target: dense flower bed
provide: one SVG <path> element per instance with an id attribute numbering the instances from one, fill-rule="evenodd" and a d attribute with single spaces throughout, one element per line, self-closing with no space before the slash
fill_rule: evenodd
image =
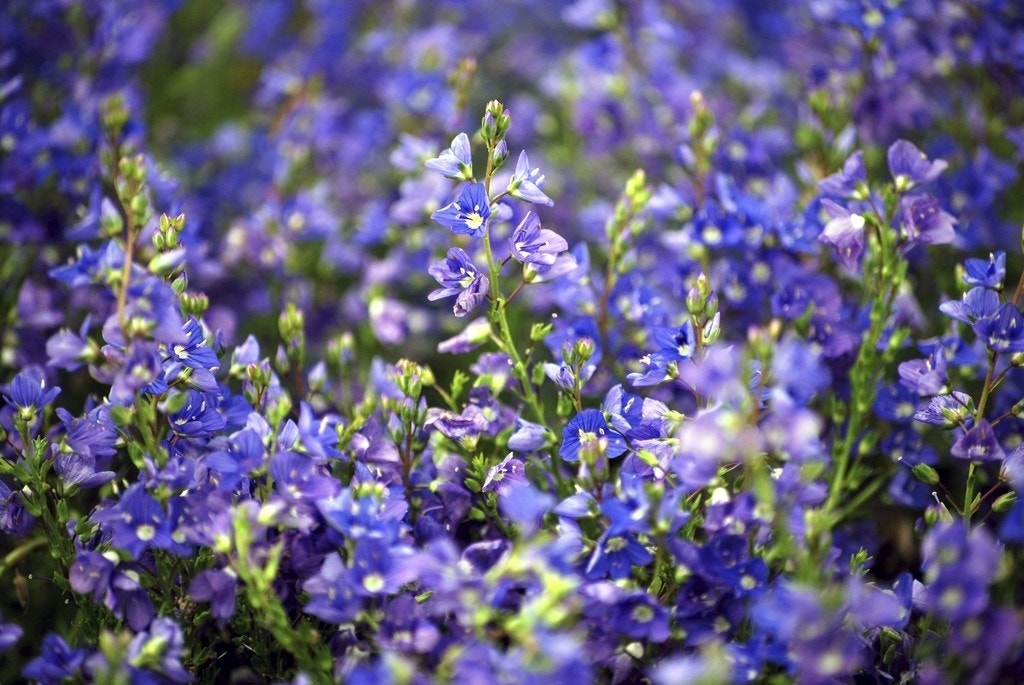
<path id="1" fill-rule="evenodd" d="M 5 0 L 0 18 L 0 681 L 136 683 L 234 682 L 467 683 L 1002 683 L 1024 676 L 1024 258 L 1024 6 L 1010 0 L 621 1 L 121 0 Z"/>

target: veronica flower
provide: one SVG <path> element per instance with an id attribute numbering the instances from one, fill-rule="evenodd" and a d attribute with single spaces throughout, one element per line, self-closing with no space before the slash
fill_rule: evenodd
<path id="1" fill-rule="evenodd" d="M 161 504 L 143 489 L 142 485 L 136 484 L 127 489 L 114 507 L 97 511 L 92 515 L 92 520 L 100 524 L 103 529 L 110 533 L 112 545 L 128 552 L 132 559 L 138 559 L 143 551 L 150 548 L 170 549 L 173 544 L 171 537 L 171 521 Z"/>
<path id="2" fill-rule="evenodd" d="M 523 263 L 530 263 L 543 266 L 550 266 L 554 264 L 559 254 L 568 250 L 568 245 L 565 239 L 553 231 L 542 228 L 538 217 L 532 212 L 528 212 L 509 238 L 509 245 L 511 253 L 517 260 Z"/>
<path id="3" fill-rule="evenodd" d="M 833 246 L 841 263 L 846 267 L 856 271 L 858 259 L 863 251 L 865 219 L 862 215 L 856 214 L 828 199 L 822 199 L 822 205 L 831 218 L 820 237 L 820 241 Z"/>
<path id="4" fill-rule="evenodd" d="M 963 294 L 961 300 L 951 300 L 940 304 L 939 311 L 959 321 L 973 325 L 976 320 L 993 315 L 1000 306 L 999 295 L 993 290 L 978 286 Z"/>
<path id="5" fill-rule="evenodd" d="M 507 443 L 508 448 L 517 452 L 530 452 L 539 449 L 549 442 L 550 434 L 549 430 L 540 424 L 532 423 L 521 418 L 517 418 L 514 431 L 509 437 Z"/>
<path id="6" fill-rule="evenodd" d="M 831 175 L 820 181 L 818 186 L 820 191 L 825 194 L 854 199 L 864 199 L 868 197 L 866 172 L 864 164 L 862 151 L 858 150 L 852 154 L 844 163 L 842 171 Z"/>
<path id="7" fill-rule="evenodd" d="M 70 371 L 75 371 L 81 366 L 83 362 L 90 361 L 98 355 L 98 348 L 88 339 L 88 332 L 92 322 L 91 316 L 87 316 L 77 334 L 65 328 L 52 335 L 46 342 L 46 350 L 49 360 L 48 364 Z"/>
<path id="8" fill-rule="evenodd" d="M 179 410 L 174 412 L 169 415 L 172 430 L 177 434 L 185 437 L 198 438 L 209 438 L 217 431 L 225 427 L 226 423 L 214 403 L 215 397 L 196 390 L 189 389 L 186 394 L 184 403 Z"/>
<path id="9" fill-rule="evenodd" d="M 25 666 L 22 672 L 23 677 L 46 683 L 59 683 L 69 678 L 73 678 L 79 675 L 86 656 L 86 651 L 81 648 L 72 648 L 59 634 L 50 632 L 43 638 L 40 655 Z"/>
<path id="10" fill-rule="evenodd" d="M 442 151 L 438 157 L 427 160 L 424 165 L 429 169 L 441 174 L 446 177 L 461 181 L 471 180 L 473 176 L 470 142 L 468 136 L 464 133 L 460 133 L 453 139 L 449 148 Z"/>
<path id="11" fill-rule="evenodd" d="M 619 580 L 627 578 L 630 574 L 632 566 L 645 566 L 653 562 L 654 558 L 648 549 L 637 541 L 632 533 L 613 534 L 608 530 L 598 541 L 585 569 L 585 574 L 588 579 L 594 580 L 608 578 Z"/>
<path id="12" fill-rule="evenodd" d="M 619 456 L 626 451 L 627 447 L 625 440 L 620 434 L 612 430 L 606 422 L 602 412 L 596 409 L 584 409 L 575 416 L 566 426 L 563 431 L 563 443 L 559 452 L 562 458 L 568 462 L 575 462 L 579 460 L 579 454 L 582 449 L 586 453 L 592 451 L 598 451 L 610 459 Z"/>
<path id="13" fill-rule="evenodd" d="M 96 487 L 112 480 L 116 475 L 113 471 L 97 471 L 95 460 L 91 455 L 74 452 L 58 454 L 54 460 L 54 469 L 66 486 L 77 486 L 82 489 L 88 489 Z"/>
<path id="14" fill-rule="evenodd" d="M 192 678 L 183 666 L 181 660 L 185 653 L 184 636 L 180 627 L 173 619 L 161 616 L 154 619 L 146 631 L 141 631 L 133 637 L 126 650 L 125 661 L 135 667 L 150 668 L 160 676 L 161 680 L 176 683 L 188 683 Z M 131 679 L 137 682 L 143 681 L 144 675 L 138 672 Z"/>
<path id="15" fill-rule="evenodd" d="M 969 285 L 1001 290 L 1006 273 L 1006 254 L 1004 250 L 989 255 L 988 259 L 979 259 L 971 258 L 965 260 L 964 265 L 965 272 L 962 279 Z"/>
<path id="16" fill-rule="evenodd" d="M 449 250 L 445 259 L 434 262 L 428 269 L 428 273 L 434 277 L 442 287 L 429 293 L 428 300 L 432 301 L 457 294 L 454 312 L 457 317 L 463 317 L 482 302 L 489 292 L 489 279 L 478 271 L 466 252 L 460 248 L 454 247 Z"/>
<path id="17" fill-rule="evenodd" d="M 483 492 L 496 491 L 500 496 L 510 493 L 515 487 L 528 484 L 525 472 L 525 464 L 520 460 L 514 457 L 510 452 L 501 462 L 491 467 L 487 472 L 485 481 L 482 487 Z"/>
<path id="18" fill-rule="evenodd" d="M 976 462 L 983 462 L 1000 461 L 1006 456 L 991 426 L 986 419 L 981 419 L 961 436 L 951 448 L 951 454 L 955 457 Z"/>
<path id="19" fill-rule="evenodd" d="M 216 619 L 218 626 L 222 628 L 235 613 L 235 607 L 237 580 L 237 576 L 232 569 L 209 569 L 202 572 L 193 579 L 189 587 L 189 594 L 192 599 L 199 602 L 209 602 L 211 615 Z"/>
<path id="20" fill-rule="evenodd" d="M 24 370 L 15 376 L 3 394 L 3 398 L 7 404 L 16 410 L 19 418 L 27 422 L 32 422 L 36 418 L 38 411 L 51 403 L 62 390 L 58 387 L 47 388 L 45 378 L 41 370 L 36 367 L 32 367 Z"/>
<path id="21" fill-rule="evenodd" d="M 993 313 L 977 320 L 973 326 L 975 332 L 979 339 L 991 350 L 995 352 L 1024 352 L 1024 317 L 1015 305 L 1009 302 L 1003 304 Z"/>
<path id="22" fill-rule="evenodd" d="M 938 177 L 949 164 L 943 160 L 930 161 L 924 153 L 911 143 L 905 140 L 898 140 L 889 147 L 887 154 L 887 160 L 890 171 L 894 179 L 897 191 L 906 191 L 917 185 L 931 181 Z"/>
<path id="23" fill-rule="evenodd" d="M 544 185 L 545 177 L 538 168 L 530 168 L 529 162 L 526 152 L 522 151 L 518 159 L 515 171 L 507 186 L 507 192 L 514 197 L 535 204 L 542 204 L 552 207 L 553 201 L 540 189 Z"/>
<path id="24" fill-rule="evenodd" d="M 23 503 L 23 490 L 12 490 L 0 479 L 0 531 L 18 537 L 25 537 L 34 527 L 36 520 L 34 516 L 28 512 Z"/>
<path id="25" fill-rule="evenodd" d="M 219 367 L 219 362 L 215 353 L 205 342 L 205 338 L 201 324 L 195 318 L 191 318 L 183 325 L 183 331 L 187 338 L 184 342 L 168 345 L 168 354 L 170 359 L 185 367 L 193 370 L 190 382 L 207 390 L 216 390 L 216 382 L 213 375 Z"/>
<path id="26" fill-rule="evenodd" d="M 11 623 L 4 623 L 0 619 L 0 652 L 9 648 L 17 642 L 23 634 L 23 630 L 19 625 Z M 44 647 L 46 641 L 44 637 Z"/>
<path id="27" fill-rule="evenodd" d="M 313 576 L 304 582 L 302 588 L 310 597 L 310 601 L 303 610 L 329 623 L 337 624 L 351 621 L 362 608 L 356 596 L 356 586 L 350 570 L 345 566 L 337 552 L 332 552 L 326 556 L 320 570 Z"/>
<path id="28" fill-rule="evenodd" d="M 902 225 L 908 240 L 908 248 L 916 244 L 947 244 L 954 241 L 956 234 L 953 226 L 957 223 L 953 216 L 942 210 L 937 199 L 924 193 L 901 197 L 900 206 Z"/>
<path id="29" fill-rule="evenodd" d="M 944 428 L 951 428 L 963 421 L 972 413 L 973 402 L 969 395 L 955 390 L 952 394 L 942 395 L 931 398 L 928 407 L 923 408 L 914 413 L 913 418 L 918 421 Z"/>
<path id="30" fill-rule="evenodd" d="M 935 395 L 945 392 L 948 381 L 947 368 L 947 362 L 944 349 L 941 345 L 936 345 L 930 357 L 926 359 L 909 360 L 900 364 L 898 370 L 902 385 L 921 396 Z"/>
<path id="31" fill-rule="evenodd" d="M 465 186 L 456 200 L 444 207 L 434 212 L 430 217 L 435 221 L 448 228 L 457 234 L 467 234 L 473 236 L 482 235 L 491 211 L 484 184 L 480 183 L 472 183 Z"/>

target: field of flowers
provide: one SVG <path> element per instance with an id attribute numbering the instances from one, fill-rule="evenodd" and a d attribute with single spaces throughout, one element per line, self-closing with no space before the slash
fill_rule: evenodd
<path id="1" fill-rule="evenodd" d="M 560 683 L 973 684 L 1024 682 L 1024 244 L 1024 4 L 1013 0 L 227 0 L 4 0 L 0 15 L 0 683 Z"/>

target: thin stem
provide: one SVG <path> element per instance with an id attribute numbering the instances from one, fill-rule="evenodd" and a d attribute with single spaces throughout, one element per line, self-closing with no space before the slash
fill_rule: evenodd
<path id="1" fill-rule="evenodd" d="M 126 231 L 125 256 L 117 298 L 117 316 L 122 335 L 127 345 L 127 336 L 125 314 L 127 303 L 127 296 L 133 264 L 135 243 L 137 239 L 135 226 L 130 211 L 126 211 Z"/>

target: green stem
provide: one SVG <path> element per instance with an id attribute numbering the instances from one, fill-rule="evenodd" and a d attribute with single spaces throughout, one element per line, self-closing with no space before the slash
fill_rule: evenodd
<path id="1" fill-rule="evenodd" d="M 508 355 L 512 361 L 513 374 L 520 383 L 522 390 L 522 398 L 528 407 L 535 421 L 543 425 L 547 425 L 542 405 L 533 386 L 529 371 L 513 338 L 507 317 L 506 308 L 508 299 L 503 295 L 500 283 L 501 268 L 503 264 L 495 259 L 490 232 L 490 218 L 483 227 L 482 239 L 490 282 L 490 305 L 489 318 L 493 327 L 497 329 L 497 342 L 500 349 Z M 491 181 L 494 170 L 493 157 L 493 148 L 489 145 L 487 151 L 487 166 L 483 182 L 488 202 L 492 202 L 490 194 Z M 560 459 L 557 453 L 552 453 L 552 471 L 559 492 L 564 492 Z M 518 288 L 513 294 L 518 293 Z"/>

